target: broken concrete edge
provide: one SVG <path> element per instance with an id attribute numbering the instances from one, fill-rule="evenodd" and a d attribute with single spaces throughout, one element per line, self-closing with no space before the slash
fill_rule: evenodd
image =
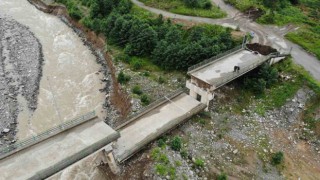
<path id="1" fill-rule="evenodd" d="M 112 151 L 105 151 L 103 152 L 106 158 L 105 158 L 107 163 L 108 163 L 109 166 L 111 171 L 115 174 L 119 174 L 121 173 L 121 169 L 118 163 L 115 159 L 115 157 Z"/>
<path id="2" fill-rule="evenodd" d="M 94 114 L 93 116 L 78 122 L 78 123 L 73 124 L 62 130 L 61 130 L 54 132 L 53 130 L 53 133 L 43 137 L 40 137 L 40 139 L 36 140 L 35 141 L 30 143 L 25 146 L 18 147 L 13 150 L 8 152 L 1 155 L 0 156 L 0 160 L 4 159 L 18 152 L 26 149 L 36 144 L 40 143 L 53 137 L 59 134 L 71 129 L 75 127 L 91 120 L 97 118 L 97 117 L 94 112 Z M 41 133 L 44 133 L 56 128 L 61 125 L 61 124 L 60 125 L 53 127 L 48 130 Z M 10 150 L 10 145 L 9 147 L 5 147 L 2 149 L 9 148 Z M 31 137 L 33 138 L 29 138 L 30 141 L 35 137 Z M 83 117 L 85 116 L 81 116 L 79 117 Z M 28 141 L 28 140 L 29 139 L 25 140 Z M 64 122 L 67 123 L 69 122 Z M 19 143 L 18 141 L 17 143 Z"/>
<path id="3" fill-rule="evenodd" d="M 70 156 L 59 162 L 50 167 L 35 173 L 32 177 L 31 177 L 27 179 L 33 180 L 44 179 L 49 177 L 73 164 L 86 157 L 100 150 L 105 146 L 111 143 L 120 137 L 120 133 L 116 131 L 115 130 L 112 134 L 105 138 L 99 141 L 71 156 Z"/>
<path id="4" fill-rule="evenodd" d="M 165 125 L 161 128 L 159 128 L 157 132 L 149 135 L 149 136 L 135 146 L 132 150 L 128 151 L 127 151 L 121 156 L 116 158 L 119 164 L 122 163 L 127 160 L 138 152 L 142 149 L 144 148 L 144 146 L 155 140 L 162 135 L 175 128 L 185 121 L 189 119 L 194 115 L 205 109 L 207 107 L 206 105 L 201 103 L 202 104 L 200 104 L 189 112 L 171 121 L 172 122 Z"/>
<path id="5" fill-rule="evenodd" d="M 185 92 L 183 90 L 179 89 L 179 90 L 160 99 L 159 99 L 160 101 L 158 102 L 157 103 L 158 99 L 155 104 L 153 103 L 146 107 L 146 109 L 135 114 L 133 118 L 129 118 L 129 120 L 119 126 L 114 129 L 118 131 L 119 131 L 127 126 L 132 123 L 136 121 L 137 119 L 153 110 L 158 107 L 164 104 L 174 98 Z M 166 97 L 168 98 L 165 98 Z"/>

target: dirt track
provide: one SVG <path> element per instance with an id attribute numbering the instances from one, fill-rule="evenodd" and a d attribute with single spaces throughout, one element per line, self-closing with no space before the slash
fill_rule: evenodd
<path id="1" fill-rule="evenodd" d="M 0 148 L 2 144 L 7 144 L 13 141 L 15 131 L 17 116 L 19 112 L 18 101 L 23 99 L 27 104 L 28 108 L 32 111 L 36 109 L 37 105 L 37 97 L 39 90 L 39 83 L 42 73 L 41 67 L 43 62 L 42 47 L 38 40 L 29 29 L 10 18 L 6 17 L 0 15 L 0 95 L 0 114 L 1 118 L 0 125 L 1 136 L 5 137 L 0 139 Z"/>

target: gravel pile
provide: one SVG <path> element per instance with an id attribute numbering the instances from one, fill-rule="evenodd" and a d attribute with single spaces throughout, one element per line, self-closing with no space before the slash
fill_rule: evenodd
<path id="1" fill-rule="evenodd" d="M 31 31 L 26 27 L 20 24 L 11 18 L 0 15 L 0 95 L 0 115 L 1 119 L 0 124 L 0 147 L 5 144 L 9 144 L 15 142 L 14 138 L 17 118 L 19 111 L 18 100 L 25 100 L 29 109 L 32 111 L 37 108 L 37 97 L 39 90 L 39 84 L 42 73 L 43 58 L 41 44 Z"/>

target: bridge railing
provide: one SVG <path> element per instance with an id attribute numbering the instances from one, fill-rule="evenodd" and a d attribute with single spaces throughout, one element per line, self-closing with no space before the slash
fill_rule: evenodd
<path id="1" fill-rule="evenodd" d="M 269 59 L 275 56 L 274 54 L 271 54 L 267 56 L 264 56 L 260 58 L 254 63 L 250 65 L 245 67 L 241 67 L 240 71 L 238 72 L 233 72 L 233 73 L 228 75 L 214 83 L 216 87 L 216 89 L 220 87 L 234 79 L 246 73 L 262 64 Z"/>
<path id="2" fill-rule="evenodd" d="M 69 129 L 87 121 L 95 117 L 96 117 L 95 111 L 93 111 L 79 117 L 77 117 L 71 120 L 49 129 L 35 136 L 33 136 L 27 139 L 19 141 L 11 145 L 0 148 L 0 159 L 2 159 L 7 156 L 12 152 L 16 152 L 23 149 L 49 138 L 65 130 Z"/>
<path id="3" fill-rule="evenodd" d="M 150 104 L 149 105 L 144 107 L 135 113 L 131 115 L 126 118 L 126 122 L 115 128 L 117 130 L 121 129 L 129 124 L 137 118 L 141 116 L 154 108 L 159 106 L 160 105 L 164 102 L 166 102 L 171 99 L 184 92 L 187 92 L 188 89 L 186 88 L 181 88 L 168 94 L 163 97 L 160 98 Z"/>
<path id="4" fill-rule="evenodd" d="M 188 68 L 188 72 L 200 67 L 207 64 L 212 62 L 227 55 L 229 55 L 229 54 L 237 51 L 243 49 L 242 45 L 238 46 L 236 46 L 236 47 L 225 52 L 219 54 L 215 56 L 205 60 Z"/>

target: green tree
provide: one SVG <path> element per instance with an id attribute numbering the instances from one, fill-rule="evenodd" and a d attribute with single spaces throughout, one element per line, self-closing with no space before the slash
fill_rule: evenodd
<path id="1" fill-rule="evenodd" d="M 222 173 L 218 175 L 217 180 L 227 180 L 227 175 L 224 173 Z"/>
<path id="2" fill-rule="evenodd" d="M 245 78 L 244 83 L 245 88 L 252 90 L 256 95 L 260 95 L 263 94 L 266 88 L 266 81 L 264 79 L 260 78 Z"/>
<path id="3" fill-rule="evenodd" d="M 282 151 L 281 153 L 280 151 L 276 153 L 272 156 L 271 163 L 274 165 L 278 165 L 282 163 L 284 159 L 284 155 Z"/>
<path id="4" fill-rule="evenodd" d="M 118 78 L 117 79 L 120 84 L 125 84 L 126 83 L 131 79 L 130 76 L 127 75 L 122 72 L 124 71 L 120 71 L 119 75 L 118 73 Z"/>
<path id="5" fill-rule="evenodd" d="M 196 8 L 200 6 L 200 4 L 199 0 L 184 0 L 185 5 L 188 7 L 192 8 Z"/>
<path id="6" fill-rule="evenodd" d="M 277 69 L 273 68 L 270 64 L 266 63 L 264 63 L 260 68 L 258 73 L 259 77 L 264 79 L 266 83 L 266 87 L 268 88 L 272 86 L 273 84 L 277 82 L 278 78 L 278 73 Z"/>
<path id="7" fill-rule="evenodd" d="M 165 39 L 167 42 L 174 43 L 180 43 L 182 39 L 182 32 L 177 26 L 173 25 L 169 28 L 169 29 L 166 35 L 165 34 Z"/>
<path id="8" fill-rule="evenodd" d="M 118 5 L 117 10 L 120 14 L 125 14 L 129 13 L 132 8 L 133 5 L 131 1 L 129 0 L 121 0 Z"/>
<path id="9" fill-rule="evenodd" d="M 138 29 L 137 27 L 138 32 L 134 32 L 134 33 L 130 35 L 130 39 L 129 44 L 126 48 L 126 52 L 130 55 L 150 55 L 157 43 L 157 33 L 153 30 L 152 26 L 151 28 L 148 24 L 143 24 L 141 27 L 140 25 Z"/>
<path id="10" fill-rule="evenodd" d="M 176 136 L 172 139 L 171 144 L 171 148 L 176 151 L 180 151 L 180 150 L 182 147 L 182 139 L 178 136 Z"/>

